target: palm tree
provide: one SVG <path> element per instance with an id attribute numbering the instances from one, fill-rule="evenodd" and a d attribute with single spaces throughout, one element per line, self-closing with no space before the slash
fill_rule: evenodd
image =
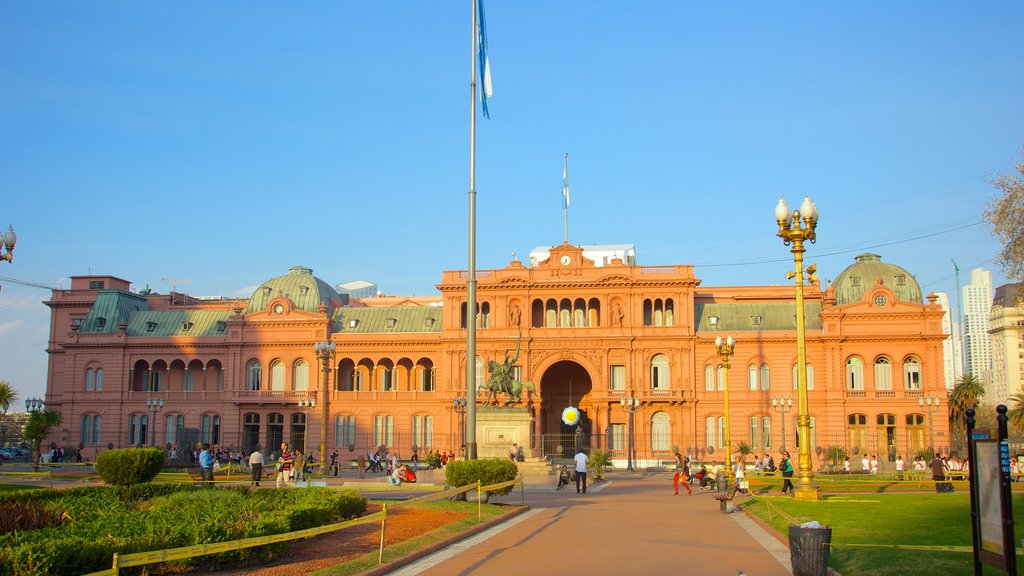
<path id="1" fill-rule="evenodd" d="M 1024 391 L 1019 391 L 1010 397 L 1008 404 L 1009 409 L 1007 415 L 1010 423 L 1017 427 L 1024 428 Z"/>
<path id="2" fill-rule="evenodd" d="M 970 374 L 965 374 L 958 379 L 949 395 L 949 416 L 951 424 L 956 430 L 963 430 L 964 420 L 968 408 L 976 408 L 985 393 L 985 389 L 980 379 Z"/>
<path id="3" fill-rule="evenodd" d="M 6 415 L 10 408 L 18 398 L 18 394 L 7 380 L 2 380 L 0 383 L 0 412 L 2 412 L 0 419 L 6 419 Z M 0 427 L 2 431 L 2 437 L 0 437 L 0 445 L 6 446 L 6 426 L 5 424 Z"/>

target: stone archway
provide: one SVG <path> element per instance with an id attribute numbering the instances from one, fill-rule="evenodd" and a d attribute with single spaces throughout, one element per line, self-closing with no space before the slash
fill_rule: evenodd
<path id="1" fill-rule="evenodd" d="M 591 391 L 593 386 L 591 376 L 583 366 L 573 360 L 563 360 L 555 363 L 545 370 L 539 382 L 539 389 L 542 399 L 538 416 L 540 433 L 542 437 L 541 447 L 545 456 L 554 457 L 562 456 L 570 458 L 581 441 L 588 447 L 591 430 L 591 423 L 594 412 L 590 403 Z M 577 427 L 566 426 L 561 419 L 563 410 L 570 405 L 580 410 L 581 416 L 577 434 Z"/>

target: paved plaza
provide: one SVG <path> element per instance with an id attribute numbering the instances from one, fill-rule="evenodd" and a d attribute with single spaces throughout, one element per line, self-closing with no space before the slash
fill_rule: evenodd
<path id="1" fill-rule="evenodd" d="M 686 574 L 767 576 L 791 574 L 788 548 L 740 511 L 724 515 L 709 492 L 673 495 L 669 473 L 617 473 L 610 474 L 607 481 L 591 487 L 586 494 L 577 494 L 572 486 L 555 491 L 553 482 L 545 484 L 542 479 L 527 480 L 526 501 L 531 510 L 489 530 L 390 573 L 397 576 L 485 574 L 489 576 L 518 576 L 564 574 Z M 494 501 L 518 504 L 523 498 L 518 490 Z"/>

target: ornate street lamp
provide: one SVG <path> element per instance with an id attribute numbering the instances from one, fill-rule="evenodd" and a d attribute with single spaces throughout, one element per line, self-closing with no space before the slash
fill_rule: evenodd
<path id="1" fill-rule="evenodd" d="M 305 428 L 303 434 L 302 453 L 308 460 L 307 445 L 307 439 L 310 420 L 310 416 L 312 409 L 316 407 L 317 403 L 316 398 L 303 398 L 298 400 L 298 406 L 305 418 Z"/>
<path id="2" fill-rule="evenodd" d="M 640 401 L 634 396 L 634 392 L 631 388 L 629 397 L 624 397 L 620 399 L 620 404 L 626 412 L 628 416 L 628 443 L 627 466 L 627 471 L 633 472 L 634 438 L 634 414 L 639 409 Z"/>
<path id="3" fill-rule="evenodd" d="M 41 411 L 45 409 L 45 404 L 44 400 L 36 397 L 32 397 L 25 400 L 26 411 L 31 412 L 36 412 Z"/>
<path id="4" fill-rule="evenodd" d="M 335 353 L 336 343 L 328 341 L 323 341 L 314 344 L 314 350 L 322 365 L 321 408 L 321 416 L 322 422 L 320 438 L 320 474 L 326 477 L 329 473 L 328 467 L 326 437 L 329 415 L 330 394 L 329 387 L 329 374 Z"/>
<path id="5" fill-rule="evenodd" d="M 929 441 L 929 450 L 933 458 L 934 457 L 935 451 L 933 421 L 933 410 L 938 408 L 940 404 L 940 397 L 924 397 L 919 399 L 919 404 L 922 408 L 926 408 L 928 413 Z"/>
<path id="6" fill-rule="evenodd" d="M 164 406 L 165 402 L 164 398 L 148 397 L 146 401 L 147 408 L 152 414 L 150 425 L 151 435 L 151 441 L 150 446 L 155 448 L 156 419 L 156 415 Z"/>
<path id="7" fill-rule="evenodd" d="M 465 442 L 465 423 L 464 419 L 467 407 L 467 399 L 463 394 L 454 398 L 452 401 L 453 408 L 459 418 L 459 446 L 464 446 Z"/>
<path id="8" fill-rule="evenodd" d="M 772 405 L 776 412 L 781 413 L 781 433 L 782 437 L 780 451 L 785 452 L 786 450 L 786 439 L 787 439 L 785 426 L 786 422 L 786 415 L 788 411 L 791 411 L 793 402 L 791 395 L 790 397 L 773 397 L 772 401 Z"/>
<path id="9" fill-rule="evenodd" d="M 11 225 L 8 230 L 2 237 L 3 244 L 6 249 L 6 253 L 0 254 L 0 260 L 11 262 L 13 259 L 13 252 L 17 239 L 17 237 Z"/>
<path id="10" fill-rule="evenodd" d="M 799 464 L 796 475 L 797 481 L 793 498 L 804 500 L 821 500 L 820 490 L 814 484 L 810 440 L 810 421 L 807 392 L 806 353 L 803 289 L 805 271 L 803 267 L 804 241 L 814 243 L 816 239 L 815 231 L 818 221 L 818 212 L 810 196 L 806 196 L 799 210 L 790 211 L 788 205 L 781 197 L 775 209 L 775 216 L 779 229 L 777 234 L 787 246 L 792 245 L 791 251 L 794 256 L 795 270 L 787 273 L 787 278 L 795 280 L 796 302 L 797 371 L 798 385 L 798 412 L 797 416 Z M 809 282 L 816 281 L 815 266 L 811 264 L 806 271 Z"/>
<path id="11" fill-rule="evenodd" d="M 730 357 L 734 354 L 735 340 L 732 336 L 728 336 L 724 341 L 720 335 L 715 340 L 718 357 L 722 360 L 723 366 L 724 414 L 725 423 L 724 430 L 724 441 L 727 472 L 727 477 L 732 479 L 734 475 L 731 459 L 732 454 L 730 433 L 731 429 L 729 399 L 729 379 Z"/>

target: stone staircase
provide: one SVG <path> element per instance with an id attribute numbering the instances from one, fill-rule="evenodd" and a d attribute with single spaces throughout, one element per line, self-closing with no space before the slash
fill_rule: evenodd
<path id="1" fill-rule="evenodd" d="M 519 470 L 523 477 L 546 477 L 554 474 L 554 468 L 550 462 L 546 459 L 540 458 L 527 458 L 522 462 L 516 463 Z"/>

